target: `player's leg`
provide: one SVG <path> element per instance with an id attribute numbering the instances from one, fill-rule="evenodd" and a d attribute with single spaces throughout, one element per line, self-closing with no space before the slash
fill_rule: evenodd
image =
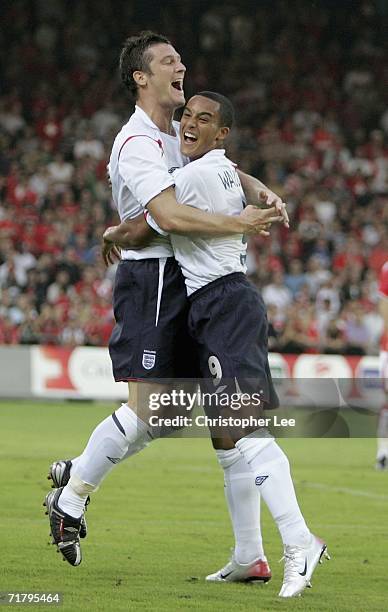
<path id="1" fill-rule="evenodd" d="M 174 340 L 181 324 L 186 321 L 187 307 L 183 278 L 174 259 L 168 260 L 144 260 L 140 262 L 120 262 L 116 278 L 114 301 L 116 324 L 110 343 L 110 351 L 116 380 L 147 380 L 167 379 L 173 377 L 174 349 Z M 144 448 L 153 437 L 149 432 L 147 412 L 149 408 L 146 400 L 150 393 L 165 389 L 164 385 L 155 387 L 154 382 L 142 384 L 130 383 L 128 403 L 123 405 L 95 428 L 85 449 L 71 471 L 70 478 L 65 487 L 47 496 L 46 501 L 54 541 L 71 564 L 80 563 L 79 539 L 74 520 L 80 526 L 86 500 L 97 488 L 107 474 L 122 460 Z M 63 526 L 67 521 L 73 537 L 66 542 L 66 552 L 63 546 Z M 141 396 L 144 407 L 137 401 Z"/>
<path id="2" fill-rule="evenodd" d="M 80 565 L 82 558 L 79 537 L 86 537 L 86 526 L 83 517 L 86 502 L 89 496 L 97 490 L 103 480 L 115 466 L 125 458 L 138 452 L 146 447 L 151 438 L 145 421 L 137 416 L 136 411 L 129 408 L 127 404 L 123 404 L 120 408 L 104 420 L 94 429 L 84 450 L 76 462 L 66 485 L 53 491 L 46 496 L 44 504 L 47 508 L 53 542 L 66 560 L 72 565 Z M 153 384 L 147 387 L 154 388 Z"/>
<path id="3" fill-rule="evenodd" d="M 382 350 L 380 353 L 380 368 L 382 379 L 382 384 L 385 395 L 385 403 L 381 408 L 378 421 L 377 434 L 378 437 L 377 442 L 376 469 L 380 470 L 384 470 L 388 469 L 388 350 Z"/>
<path id="4" fill-rule="evenodd" d="M 256 487 L 267 506 L 279 530 L 283 542 L 285 564 L 284 579 L 280 595 L 282 597 L 296 596 L 308 586 L 313 572 L 323 554 L 326 554 L 326 544 L 311 533 L 300 510 L 293 483 L 288 459 L 283 451 L 265 429 L 260 429 L 241 438 L 234 443 L 244 457 L 245 474 L 247 478 L 248 487 Z M 230 416 L 225 412 L 225 416 Z"/>
<path id="5" fill-rule="evenodd" d="M 252 477 L 251 471 L 245 459 L 235 446 L 226 428 L 216 429 L 210 427 L 212 441 L 219 462 L 224 472 L 225 495 L 235 538 L 235 544 L 232 559 L 225 567 L 207 577 L 208 581 L 239 581 L 256 580 L 269 581 L 271 574 L 264 552 L 260 524 L 260 495 Z M 218 337 L 225 330 L 219 329 L 219 320 L 217 314 L 209 311 L 208 290 L 196 295 L 190 310 L 189 323 L 190 333 L 197 343 L 202 377 L 209 380 L 210 375 L 208 359 L 210 354 L 214 336 Z M 207 416 L 213 418 L 219 415 L 218 409 L 214 413 L 210 406 L 205 406 Z M 208 384 L 204 381 L 203 391 L 208 391 Z M 210 384 L 210 391 L 214 390 L 211 380 Z M 216 296 L 215 301 L 219 304 Z"/>
<path id="6" fill-rule="evenodd" d="M 285 563 L 283 584 L 279 596 L 284 597 L 296 596 L 308 586 L 313 572 L 321 558 L 326 552 L 326 544 L 310 532 L 298 503 L 287 456 L 274 439 L 265 429 L 260 429 L 240 438 L 236 443 L 251 468 L 257 486 L 279 530 L 283 542 Z M 244 353 L 251 356 L 258 365 L 257 378 L 261 381 L 264 392 L 262 396 L 264 407 L 274 408 L 279 404 L 274 388 L 268 363 L 267 342 L 267 323 L 264 303 L 259 295 L 256 310 L 252 310 L 253 320 L 245 322 L 251 329 L 254 323 L 254 312 L 258 315 L 256 326 L 259 337 L 251 340 L 251 345 L 244 348 L 240 362 L 244 364 Z M 243 376 L 240 385 L 244 384 Z"/>
<path id="7" fill-rule="evenodd" d="M 71 476 L 58 501 L 58 505 L 61 510 L 74 518 L 81 518 L 87 497 L 98 489 L 103 480 L 123 459 L 135 454 L 144 449 L 153 438 L 148 429 L 148 419 L 141 407 L 137 406 L 135 399 L 138 395 L 148 394 L 166 389 L 166 387 L 153 384 L 131 382 L 129 385 L 129 400 L 95 427 L 86 446 L 71 472 Z M 143 387 L 141 394 L 137 391 L 138 384 Z"/>
<path id="8" fill-rule="evenodd" d="M 237 441 L 236 445 L 244 455 L 251 468 L 255 481 L 259 487 L 261 495 L 267 506 L 279 530 L 284 546 L 285 569 L 283 585 L 279 595 L 283 597 L 295 596 L 302 592 L 309 582 L 316 565 L 326 551 L 326 544 L 311 533 L 300 510 L 293 483 L 288 459 L 282 450 L 273 439 L 267 442 L 256 432 Z"/>
<path id="9" fill-rule="evenodd" d="M 228 320 L 229 329 L 218 329 L 216 334 L 211 334 L 210 326 L 203 325 L 201 329 L 203 333 L 202 342 L 210 335 L 213 339 L 213 346 L 206 341 L 217 359 L 219 372 L 213 366 L 214 374 L 221 388 L 233 382 L 233 376 L 237 376 L 239 387 L 243 393 L 252 393 L 256 384 L 256 391 L 261 391 L 262 400 L 267 404 L 272 404 L 274 391 L 268 365 L 267 346 L 267 326 L 265 308 L 261 298 L 246 280 L 235 277 L 220 288 L 207 296 L 207 306 L 211 311 L 212 328 L 218 320 L 218 326 L 225 325 Z M 292 480 L 287 457 L 267 431 L 246 428 L 244 432 L 234 428 L 229 432 L 250 468 L 253 481 L 258 488 L 263 499 L 266 503 L 279 529 L 285 549 L 285 576 L 280 596 L 294 596 L 305 588 L 325 546 L 310 533 L 299 507 Z M 308 561 L 308 568 L 299 567 L 302 558 Z M 224 416 L 233 416 L 233 410 L 227 409 Z M 217 312 L 217 303 L 222 305 L 222 312 Z M 244 416 L 254 416 L 254 414 L 247 414 L 245 409 Z"/>
<path id="10" fill-rule="evenodd" d="M 211 436 L 213 445 L 216 451 L 218 461 L 224 472 L 224 491 L 235 538 L 235 545 L 232 561 L 225 567 L 206 578 L 215 581 L 224 580 L 223 576 L 227 575 L 226 581 L 237 581 L 255 580 L 268 581 L 272 576 L 264 553 L 260 525 L 260 496 L 250 477 L 250 470 L 241 454 L 236 448 L 226 429 L 224 429 L 219 437 L 215 434 Z M 208 376 L 208 370 L 199 368 L 198 346 L 194 335 L 182 330 L 177 348 L 177 363 L 175 368 L 178 377 L 196 379 L 203 375 Z"/>
<path id="11" fill-rule="evenodd" d="M 376 466 L 377 470 L 388 470 L 388 400 L 384 407 L 380 411 L 378 422 L 377 434 L 378 436 L 377 443 Z"/>
<path id="12" fill-rule="evenodd" d="M 207 581 L 247 581 L 258 580 L 266 583 L 271 577 L 271 572 L 264 552 L 260 520 L 260 495 L 253 481 L 250 468 L 245 459 L 228 435 L 224 434 L 222 438 L 211 438 L 220 465 L 224 473 L 224 489 L 226 501 L 230 516 L 235 540 L 232 558 L 225 566 L 213 574 L 207 576 Z"/>
<path id="13" fill-rule="evenodd" d="M 283 451 L 266 429 L 261 428 L 246 434 L 239 439 L 235 439 L 237 427 L 230 430 L 236 446 L 242 454 L 250 470 L 252 481 L 258 489 L 262 498 L 266 504 L 279 530 L 283 542 L 285 565 L 283 585 L 279 595 L 284 598 L 298 595 L 309 585 L 312 574 L 322 556 L 326 551 L 326 544 L 311 533 L 301 512 L 295 492 L 288 459 Z M 227 417 L 233 416 L 226 410 L 223 414 Z M 242 416 L 248 416 L 242 410 Z M 266 387 L 262 380 L 261 386 Z M 244 387 L 242 380 L 240 385 Z"/>

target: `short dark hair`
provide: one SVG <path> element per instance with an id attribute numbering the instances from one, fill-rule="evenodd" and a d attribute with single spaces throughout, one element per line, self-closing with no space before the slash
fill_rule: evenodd
<path id="1" fill-rule="evenodd" d="M 225 126 L 231 128 L 233 125 L 235 118 L 234 108 L 232 102 L 225 96 L 216 92 L 206 91 L 201 91 L 194 95 L 202 96 L 212 100 L 219 103 L 220 107 L 219 114 L 220 112 L 220 119 L 221 127 Z"/>
<path id="2" fill-rule="evenodd" d="M 136 71 L 150 72 L 149 64 L 152 58 L 148 52 L 149 48 L 153 45 L 162 43 L 167 44 L 171 44 L 169 40 L 164 36 L 149 30 L 146 30 L 135 36 L 132 36 L 126 39 L 120 55 L 119 65 L 122 82 L 136 99 L 138 95 L 138 88 L 136 83 L 133 78 L 133 73 Z"/>

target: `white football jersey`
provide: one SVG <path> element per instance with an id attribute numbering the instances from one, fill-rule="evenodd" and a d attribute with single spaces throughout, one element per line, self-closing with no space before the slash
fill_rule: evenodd
<path id="1" fill-rule="evenodd" d="M 173 126 L 177 136 L 172 136 L 161 132 L 146 113 L 136 105 L 135 111 L 117 135 L 114 142 L 108 166 L 112 189 L 113 200 L 122 221 L 134 218 L 144 211 L 150 200 L 175 183 L 172 173 L 176 168 L 180 168 L 188 161 L 180 152 L 179 123 L 174 121 Z M 147 247 L 121 251 L 122 259 L 137 259 L 166 257 L 174 256 L 169 236 L 157 235 Z"/>
<path id="2" fill-rule="evenodd" d="M 226 156 L 224 149 L 217 149 L 211 151 L 199 159 L 174 172 L 176 195 L 178 203 L 195 207 L 210 213 L 229 215 L 239 215 L 245 206 L 245 198 L 235 166 Z M 233 235 L 222 237 L 188 237 L 174 234 L 170 236 L 175 256 L 181 267 L 185 280 L 188 295 L 205 285 L 221 277 L 234 272 L 246 272 L 246 241 L 242 235 Z"/>

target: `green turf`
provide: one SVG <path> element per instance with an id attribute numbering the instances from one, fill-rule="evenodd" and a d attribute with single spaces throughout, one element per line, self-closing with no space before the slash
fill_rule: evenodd
<path id="1" fill-rule="evenodd" d="M 112 406 L 82 403 L 0 402 L 0 530 L 1 536 L 0 591 L 62 591 L 64 599 L 62 610 L 91 610 L 112 611 L 131 610 L 270 611 L 274 610 L 381 611 L 388 609 L 387 521 L 388 491 L 388 473 L 376 473 L 373 468 L 374 440 L 282 440 L 281 444 L 289 455 L 302 509 L 312 530 L 327 540 L 332 561 L 319 566 L 313 578 L 313 588 L 294 600 L 281 600 L 277 597 L 284 567 L 278 561 L 282 555 L 280 539 L 267 511 L 263 510 L 263 527 L 266 549 L 273 573 L 273 580 L 264 587 L 256 585 L 206 584 L 203 577 L 226 563 L 232 541 L 230 526 L 223 495 L 222 475 L 208 441 L 204 439 L 163 440 L 155 442 L 145 451 L 116 468 L 95 496 L 88 512 L 89 535 L 83 546 L 84 561 L 78 569 L 69 566 L 49 543 L 48 524 L 41 504 L 48 487 L 45 477 L 48 465 L 53 459 L 73 456 L 79 453 L 94 425 L 112 411 Z M 34 609 L 45 609 L 49 606 L 34 606 Z"/>

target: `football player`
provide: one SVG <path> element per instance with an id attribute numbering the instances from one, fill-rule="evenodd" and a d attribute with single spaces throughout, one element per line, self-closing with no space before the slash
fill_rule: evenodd
<path id="1" fill-rule="evenodd" d="M 217 385 L 231 394 L 261 395 L 259 407 L 249 406 L 244 416 L 263 416 L 262 408 L 274 408 L 277 402 L 268 363 L 266 310 L 261 296 L 245 277 L 246 240 L 243 234 L 219 237 L 199 235 L 185 236 L 173 233 L 171 237 L 174 254 L 182 269 L 190 304 L 188 324 L 190 334 L 196 345 L 205 392 L 214 392 L 212 376 L 216 379 Z M 310 532 L 299 509 L 286 456 L 266 429 L 255 426 L 242 428 L 232 426 L 237 412 L 227 406 L 222 409 L 204 406 L 210 418 L 228 418 L 231 426 L 213 431 L 212 440 L 225 475 L 226 495 L 236 537 L 236 546 L 231 560 L 225 567 L 207 577 L 207 581 L 245 581 L 255 579 L 261 552 L 258 548 L 257 520 L 258 492 L 264 499 L 279 529 L 284 546 L 285 571 L 280 597 L 298 596 L 309 583 L 314 569 L 326 551 L 326 544 Z M 185 205 L 208 213 L 240 215 L 245 205 L 245 198 L 235 165 L 225 157 L 224 142 L 233 123 L 233 107 L 228 99 L 214 92 L 201 92 L 190 99 L 184 109 L 180 125 L 182 153 L 192 161 L 173 173 L 177 200 Z M 151 215 L 147 215 L 147 223 L 160 232 Z"/>
<path id="2" fill-rule="evenodd" d="M 376 469 L 380 470 L 384 470 L 388 469 L 388 261 L 386 261 L 381 270 L 379 280 L 379 311 L 383 319 L 384 324 L 380 347 L 380 370 L 382 378 L 383 390 L 385 394 L 385 402 L 380 411 L 378 426 L 378 438 L 376 464 Z"/>
<path id="3" fill-rule="evenodd" d="M 144 247 L 124 249 L 117 272 L 113 298 L 116 323 L 109 346 L 115 380 L 128 382 L 128 401 L 95 428 L 83 453 L 73 461 L 57 461 L 50 467 L 50 476 L 57 488 L 45 498 L 53 540 L 65 559 L 72 565 L 79 565 L 82 559 L 79 536 L 85 536 L 84 508 L 90 494 L 98 488 L 103 479 L 119 462 L 142 449 L 161 432 L 149 427 L 149 394 L 169 389 L 159 381 L 181 378 L 192 378 L 195 373 L 196 362 L 191 363 L 187 356 L 192 354 L 187 327 L 188 304 L 182 272 L 173 255 L 170 238 L 154 234 Z M 143 209 L 150 212 L 160 228 L 169 233 L 195 233 L 218 237 L 222 236 L 261 233 L 264 225 L 282 216 L 287 224 L 287 213 L 279 198 L 267 190 L 264 195 L 267 204 L 275 204 L 264 210 L 248 206 L 238 216 L 211 214 L 179 204 L 175 196 L 173 170 L 189 161 L 180 153 L 179 125 L 173 121 L 174 111 L 185 103 L 183 88 L 185 68 L 178 53 L 166 37 L 150 32 L 144 32 L 127 40 L 121 53 L 120 64 L 122 80 L 137 101 L 135 111 L 116 137 L 110 157 L 109 168 L 113 197 L 122 221 L 136 219 L 130 226 L 135 227 L 143 221 Z M 256 195 L 258 182 L 241 173 L 247 192 Z"/>

